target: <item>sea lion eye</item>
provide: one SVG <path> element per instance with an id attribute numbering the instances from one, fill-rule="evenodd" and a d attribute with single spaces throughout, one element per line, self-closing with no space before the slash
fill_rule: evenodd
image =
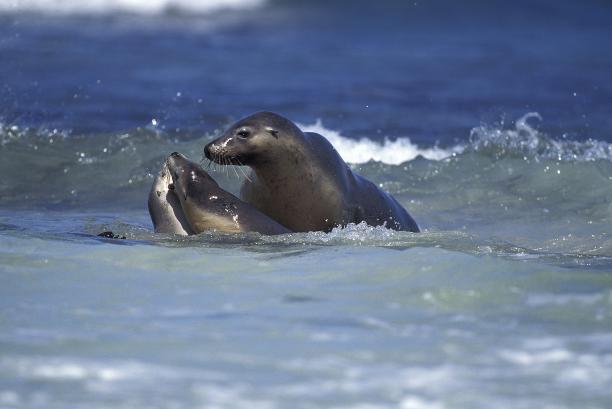
<path id="1" fill-rule="evenodd" d="M 237 132 L 237 136 L 243 138 L 248 138 L 250 136 L 250 132 L 246 129 L 242 129 Z"/>

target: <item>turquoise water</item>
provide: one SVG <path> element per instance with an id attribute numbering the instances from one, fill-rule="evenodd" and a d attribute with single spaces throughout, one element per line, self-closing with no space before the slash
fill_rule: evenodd
<path id="1" fill-rule="evenodd" d="M 364 228 L 335 233 L 329 243 L 324 235 L 303 235 L 273 243 L 255 237 L 244 240 L 201 237 L 181 243 L 171 240 L 161 243 L 110 241 L 79 237 L 56 239 L 24 233 L 1 234 L 3 271 L 0 303 L 3 313 L 1 326 L 0 397 L 3 407 L 109 407 L 185 408 L 200 407 L 263 408 L 357 407 L 400 408 L 491 407 L 607 407 L 612 399 L 608 386 L 612 377 L 612 278 L 605 272 L 585 267 L 562 268 L 520 252 L 503 256 L 464 242 L 469 239 L 457 233 L 410 235 Z"/>
<path id="2" fill-rule="evenodd" d="M 220 10 L 213 1 L 118 1 L 102 5 L 81 1 L 31 0 L 0 7 L 0 408 L 324 409 L 612 408 L 612 144 L 610 116 L 612 57 L 609 51 L 611 8 L 602 2 L 448 2 L 357 2 L 223 1 L 231 10 Z M 263 109 L 283 113 L 305 129 L 326 135 L 353 169 L 394 195 L 412 214 L 424 233 L 416 234 L 354 224 L 328 233 L 316 232 L 267 237 L 256 234 L 233 235 L 210 232 L 188 238 L 153 234 L 146 208 L 147 192 L 164 157 L 175 150 L 199 161 L 203 146 L 239 117 Z M 238 168 L 212 166 L 209 173 L 226 189 L 237 194 L 243 175 Z M 110 229 L 126 240 L 105 239 L 96 235 Z"/>

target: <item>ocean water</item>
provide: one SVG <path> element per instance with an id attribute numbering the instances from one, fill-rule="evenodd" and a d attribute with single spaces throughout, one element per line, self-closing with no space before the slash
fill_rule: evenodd
<path id="1" fill-rule="evenodd" d="M 606 1 L 364 1 L 184 0 L 0 0 L 0 409 L 34 408 L 291 409 L 611 408 L 612 402 L 612 61 L 612 7 Z M 273 110 L 328 138 L 354 169 L 394 195 L 412 214 L 424 232 L 415 234 L 356 224 L 331 231 L 270 236 L 209 233 L 188 237 L 153 234 L 145 203 L 153 175 L 167 154 L 177 150 L 199 161 L 203 146 L 238 118 L 259 110 Z M 210 173 L 225 189 L 237 193 L 243 176 L 241 169 L 216 167 Z M 96 236 L 107 229 L 127 238 L 119 241 Z"/>

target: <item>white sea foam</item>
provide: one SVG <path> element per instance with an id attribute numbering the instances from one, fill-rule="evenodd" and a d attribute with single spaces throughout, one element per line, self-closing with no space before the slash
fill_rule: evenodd
<path id="1" fill-rule="evenodd" d="M 534 306 L 557 305 L 566 305 L 570 304 L 583 305 L 591 305 L 603 301 L 605 296 L 602 294 L 562 294 L 540 293 L 529 294 L 526 301 L 528 305 Z"/>
<path id="2" fill-rule="evenodd" d="M 612 144 L 607 142 L 589 138 L 583 141 L 577 141 L 569 139 L 564 136 L 560 139 L 556 139 L 539 131 L 532 123 L 543 120 L 538 112 L 529 112 L 514 122 L 514 126 L 507 128 L 504 123 L 493 126 L 489 125 L 483 125 L 473 128 L 470 134 L 470 142 L 468 150 L 484 152 L 491 152 L 499 157 L 507 155 L 524 155 L 541 159 L 549 159 L 561 161 L 581 161 L 612 160 Z"/>
<path id="3" fill-rule="evenodd" d="M 344 242 L 362 243 L 374 240 L 390 240 L 396 235 L 396 231 L 388 229 L 384 226 L 371 226 L 363 222 L 358 224 L 350 223 L 344 227 L 335 227 L 330 233 L 316 232 L 312 232 L 304 233 L 308 241 L 324 243 L 332 243 L 337 241 Z"/>
<path id="4" fill-rule="evenodd" d="M 502 359 L 527 371 L 540 374 L 553 373 L 556 380 L 559 384 L 598 385 L 608 385 L 612 380 L 612 373 L 610 369 L 612 364 L 612 354 L 601 354 L 579 353 L 560 347 L 549 349 L 534 349 L 502 350 L 498 353 Z"/>
<path id="5" fill-rule="evenodd" d="M 529 366 L 565 362 L 570 361 L 575 356 L 570 351 L 560 348 L 555 349 L 540 351 L 514 350 L 501 350 L 500 355 L 503 359 L 516 365 L 525 366 Z"/>
<path id="6" fill-rule="evenodd" d="M 167 380 L 177 377 L 176 371 L 158 366 L 148 365 L 135 362 L 108 362 L 102 363 L 95 361 L 65 358 L 15 357 L 11 359 L 7 358 L 0 360 L 0 371 L 6 371 L 22 378 L 33 380 L 58 381 L 83 381 L 116 382 L 126 381 L 151 377 L 151 374 L 155 374 L 155 380 L 163 379 Z"/>
<path id="7" fill-rule="evenodd" d="M 445 407 L 441 403 L 425 400 L 417 396 L 406 396 L 402 401 L 400 405 L 400 409 L 442 409 Z"/>
<path id="8" fill-rule="evenodd" d="M 146 15 L 156 15 L 165 13 L 169 11 L 198 14 L 205 14 L 225 9 L 231 9 L 235 10 L 250 9 L 261 6 L 266 0 L 6 0 L 0 2 L 0 13 L 34 12 L 46 14 L 62 15 L 79 14 L 111 14 L 119 12 Z"/>
<path id="9" fill-rule="evenodd" d="M 354 139 L 343 136 L 340 132 L 326 128 L 320 120 L 311 125 L 299 125 L 303 131 L 319 133 L 327 138 L 348 163 L 360 164 L 372 160 L 388 164 L 396 165 L 413 159 L 420 155 L 431 160 L 441 160 L 460 153 L 473 151 L 485 153 L 490 152 L 500 157 L 508 155 L 522 155 L 539 159 L 565 161 L 580 161 L 612 160 L 612 144 L 594 139 L 576 141 L 566 138 L 556 139 L 541 132 L 529 122 L 542 119 L 538 113 L 531 112 L 518 119 L 508 127 L 503 123 L 495 125 L 482 125 L 471 129 L 469 143 L 456 145 L 450 148 L 430 147 L 421 147 L 415 144 L 407 137 L 401 137 L 394 140 L 386 139 L 380 142 L 366 138 Z"/>
<path id="10" fill-rule="evenodd" d="M 403 137 L 392 140 L 386 139 L 382 142 L 373 141 L 367 138 L 353 139 L 343 136 L 339 132 L 324 127 L 320 120 L 311 125 L 299 125 L 302 130 L 306 132 L 316 132 L 326 137 L 338 151 L 341 156 L 348 162 L 357 164 L 361 163 L 365 163 L 372 160 L 395 165 L 411 160 L 420 155 L 428 159 L 435 160 L 440 160 L 448 157 L 455 153 L 459 153 L 464 149 L 460 145 L 449 149 L 445 149 L 437 147 L 425 148 L 421 148 L 415 144 L 407 137 Z"/>

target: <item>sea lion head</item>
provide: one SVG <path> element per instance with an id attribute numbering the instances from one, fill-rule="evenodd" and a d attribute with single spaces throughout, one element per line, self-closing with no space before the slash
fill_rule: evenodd
<path id="1" fill-rule="evenodd" d="M 178 199 L 185 219 L 194 233 L 198 233 L 209 230 L 215 230 L 230 233 L 257 231 L 263 234 L 279 234 L 289 232 L 282 226 L 234 196 L 230 193 L 225 191 L 196 163 L 189 160 L 179 153 L 174 152 L 167 159 L 167 167 L 172 179 L 172 184 L 169 188 Z"/>
<path id="2" fill-rule="evenodd" d="M 223 135 L 205 146 L 204 153 L 208 159 L 220 164 L 251 165 L 258 163 L 267 162 L 270 157 L 285 149 L 287 144 L 291 143 L 296 135 L 302 135 L 302 131 L 291 121 L 277 114 L 269 112 L 260 112 L 242 119 L 228 128 Z"/>
<path id="3" fill-rule="evenodd" d="M 155 177 L 148 199 L 148 207 L 155 233 L 170 233 L 182 235 L 194 234 L 182 211 L 180 202 L 178 197 L 172 189 L 173 185 L 172 176 L 168 167 L 167 160 L 162 165 L 160 170 Z"/>
<path id="4" fill-rule="evenodd" d="M 220 189 L 216 181 L 196 163 L 187 159 L 185 156 L 177 152 L 173 152 L 166 160 L 166 166 L 173 182 L 168 186 L 179 198 L 182 201 L 187 200 L 188 197 L 193 197 L 205 193 L 213 192 Z"/>

